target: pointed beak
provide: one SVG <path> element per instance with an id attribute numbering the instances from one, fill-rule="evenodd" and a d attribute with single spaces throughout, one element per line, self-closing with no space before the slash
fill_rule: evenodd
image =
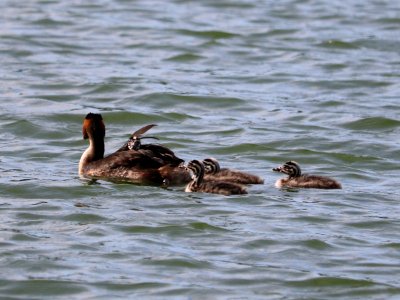
<path id="1" fill-rule="evenodd" d="M 276 172 L 283 172 L 283 170 L 282 166 L 278 167 L 271 169 Z"/>

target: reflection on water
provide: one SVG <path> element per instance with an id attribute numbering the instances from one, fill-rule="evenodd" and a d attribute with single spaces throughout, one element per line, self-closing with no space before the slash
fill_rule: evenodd
<path id="1" fill-rule="evenodd" d="M 185 298 L 189 297 L 302 298 L 335 299 L 368 296 L 378 299 L 394 298 L 400 294 L 400 283 L 398 278 L 399 240 L 397 193 L 400 160 L 399 141 L 398 31 L 400 6 L 396 1 L 374 2 L 357 1 L 337 2 L 280 1 L 275 3 L 251 1 L 114 1 L 91 3 L 76 1 L 22 1 L 1 1 L 3 25 L 0 29 L 1 93 L 0 110 L 0 211 L 0 258 L 2 269 L 0 295 L 5 298 L 108 298 L 142 296 Z M 185 160 L 215 156 L 224 166 L 247 170 L 265 178 L 265 185 L 249 187 L 249 195 L 227 197 L 205 194 L 186 194 L 179 188 L 168 189 L 103 182 L 88 184 L 77 176 L 77 162 L 87 145 L 81 136 L 82 119 L 89 112 L 102 112 L 107 126 L 106 153 L 117 149 L 133 131 L 146 124 L 159 124 L 151 131 Z M 296 159 L 307 172 L 330 176 L 341 180 L 344 190 L 278 190 L 272 185 L 281 175 L 271 172 L 274 166 L 290 159 Z"/>

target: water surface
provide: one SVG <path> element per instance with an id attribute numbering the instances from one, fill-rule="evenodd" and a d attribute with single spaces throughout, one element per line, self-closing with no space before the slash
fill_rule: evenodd
<path id="1" fill-rule="evenodd" d="M 399 64 L 400 4 L 396 1 L 205 1 L 59 1 L 33 0 L 24 2 L 5 0 L 0 3 L 2 25 L 0 32 L 0 172 L 0 267 L 0 296 L 9 299 L 101 299 L 137 297 L 187 299 L 219 298 L 278 299 L 397 299 L 400 294 L 400 230 L 398 196 L 400 151 Z M 87 145 L 81 135 L 82 120 L 88 112 L 102 113 L 107 126 L 106 151 L 110 152 L 121 146 L 131 132 L 146 124 L 159 124 L 150 131 L 185 160 L 214 156 L 224 165 L 249 171 L 265 178 L 265 185 L 249 187 L 249 195 L 226 197 L 217 195 L 184 193 L 181 188 L 162 188 L 100 182 L 91 185 L 77 177 L 78 160 Z M 270 170 L 290 158 L 298 161 L 305 172 L 331 176 L 342 182 L 343 190 L 280 190 L 273 187 L 280 175 Z"/>

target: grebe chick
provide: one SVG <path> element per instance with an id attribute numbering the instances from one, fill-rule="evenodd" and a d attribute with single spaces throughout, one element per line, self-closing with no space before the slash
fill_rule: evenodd
<path id="1" fill-rule="evenodd" d="M 218 161 L 214 158 L 205 158 L 203 162 L 205 169 L 205 179 L 210 180 L 219 180 L 237 183 L 242 184 L 263 184 L 264 180 L 258 176 L 244 172 L 236 170 L 225 168 L 221 169 Z"/>
<path id="2" fill-rule="evenodd" d="M 139 150 L 141 146 L 141 139 L 146 138 L 150 138 L 159 139 L 156 137 L 142 137 L 142 135 L 155 126 L 158 126 L 155 124 L 150 124 L 141 128 L 133 133 L 132 134 L 127 142 L 119 149 L 117 151 L 135 150 Z"/>
<path id="3" fill-rule="evenodd" d="M 185 192 L 199 192 L 219 194 L 225 195 L 242 194 L 247 194 L 246 189 L 242 186 L 238 184 L 230 182 L 219 181 L 215 180 L 204 180 L 204 167 L 203 163 L 197 160 L 193 160 L 188 163 L 187 168 L 193 173 L 192 180 L 186 187 Z"/>
<path id="4" fill-rule="evenodd" d="M 82 131 L 84 139 L 89 139 L 89 146 L 82 155 L 79 164 L 79 174 L 88 177 L 105 179 L 113 181 L 119 181 L 143 184 L 161 185 L 170 184 L 184 184 L 191 181 L 190 173 L 182 164 L 183 160 L 176 157 L 171 150 L 168 149 L 170 156 L 166 158 L 164 154 L 157 153 L 156 151 L 142 150 L 118 151 L 104 157 L 104 148 L 105 127 L 102 116 L 98 114 L 89 113 L 85 118 L 83 124 Z"/>
<path id="5" fill-rule="evenodd" d="M 136 151 L 140 151 L 150 156 L 155 157 L 161 160 L 163 164 L 167 164 L 180 165 L 183 167 L 184 160 L 181 159 L 175 156 L 174 152 L 164 146 L 157 144 L 142 144 L 141 141 L 142 139 L 149 138 L 158 139 L 157 137 L 149 136 L 142 137 L 142 135 L 150 129 L 158 125 L 154 124 L 150 124 L 145 126 L 134 132 L 126 143 L 122 147 L 117 150 L 117 152 L 122 151 L 126 151 L 131 150 Z"/>
<path id="6" fill-rule="evenodd" d="M 294 161 L 289 161 L 279 167 L 271 169 L 274 171 L 283 173 L 289 176 L 286 178 L 278 179 L 274 185 L 278 188 L 284 187 L 299 188 L 308 188 L 331 189 L 341 189 L 341 184 L 335 180 L 331 178 L 323 176 L 302 174 L 299 164 Z"/>

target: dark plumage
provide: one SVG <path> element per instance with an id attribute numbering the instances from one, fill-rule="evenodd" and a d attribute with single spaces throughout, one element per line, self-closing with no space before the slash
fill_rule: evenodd
<path id="1" fill-rule="evenodd" d="M 187 168 L 193 173 L 192 180 L 186 187 L 185 192 L 201 192 L 219 194 L 225 195 L 242 194 L 247 194 L 246 190 L 243 186 L 231 182 L 227 182 L 214 180 L 204 180 L 204 167 L 203 163 L 197 160 L 193 160 L 188 163 Z"/>
<path id="2" fill-rule="evenodd" d="M 341 189 L 341 184 L 335 180 L 331 178 L 323 176 L 314 175 L 302 174 L 300 166 L 296 162 L 292 161 L 288 161 L 283 165 L 279 167 L 273 169 L 273 171 L 280 172 L 288 175 L 287 178 L 278 179 L 274 185 L 279 188 L 283 187 L 302 188 L 308 188 L 331 189 Z"/>
<path id="3" fill-rule="evenodd" d="M 203 162 L 205 169 L 205 180 L 218 180 L 237 183 L 242 184 L 263 184 L 264 180 L 258 176 L 241 171 L 224 168 L 221 169 L 218 161 L 214 158 L 205 158 Z"/>
<path id="4" fill-rule="evenodd" d="M 142 144 L 141 141 L 142 139 L 149 138 L 157 139 L 159 138 L 146 136 L 147 137 L 142 137 L 142 135 L 155 126 L 158 126 L 155 124 L 151 124 L 145 126 L 134 132 L 126 143 L 122 147 L 117 150 L 117 152 L 132 150 L 133 151 L 139 151 L 149 156 L 158 158 L 164 164 L 179 165 L 184 163 L 185 161 L 175 156 L 174 152 L 164 146 L 157 144 Z"/>
<path id="5" fill-rule="evenodd" d="M 182 164 L 183 160 L 175 156 L 173 152 L 167 148 L 162 146 L 150 147 L 146 148 L 141 146 L 137 150 L 121 149 L 105 157 L 104 156 L 104 146 L 105 128 L 101 114 L 89 113 L 84 120 L 82 131 L 84 139 L 89 139 L 89 147 L 82 155 L 79 165 L 79 174 L 85 176 L 96 178 L 100 178 L 115 181 L 121 181 L 144 184 L 153 184 L 157 185 L 174 184 L 184 184 L 190 181 L 190 174 Z M 155 125 L 142 127 L 138 132 L 144 132 Z"/>

